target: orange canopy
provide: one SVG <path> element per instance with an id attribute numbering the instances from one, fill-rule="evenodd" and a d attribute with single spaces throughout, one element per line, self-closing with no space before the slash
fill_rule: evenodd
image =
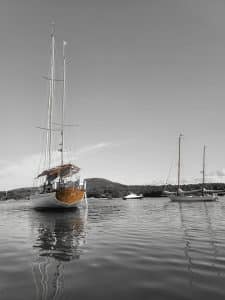
<path id="1" fill-rule="evenodd" d="M 80 168 L 72 164 L 67 164 L 59 166 L 46 170 L 45 169 L 42 173 L 38 175 L 38 178 L 42 176 L 45 176 L 53 178 L 62 177 L 67 177 L 77 173 L 80 171 Z"/>

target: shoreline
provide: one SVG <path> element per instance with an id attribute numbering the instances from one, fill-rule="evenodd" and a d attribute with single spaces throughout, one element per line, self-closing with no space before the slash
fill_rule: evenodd
<path id="1" fill-rule="evenodd" d="M 143 194 L 144 197 L 159 197 L 166 196 L 162 194 L 164 190 L 171 191 L 171 192 L 176 191 L 177 185 L 170 184 L 165 186 L 166 185 L 126 185 L 111 181 L 106 179 L 100 178 L 86 178 L 87 184 L 87 198 L 108 198 L 106 199 L 114 198 L 121 198 L 131 192 L 138 194 Z M 0 191 L 0 201 L 11 199 L 19 200 L 22 199 L 29 199 L 30 196 L 38 192 L 39 188 L 35 187 L 24 187 L 5 191 Z M 206 189 L 219 190 L 225 190 L 225 183 L 206 183 L 205 186 Z M 196 184 L 186 184 L 180 186 L 185 191 L 201 188 L 201 183 Z M 224 193 L 219 193 L 222 195 Z"/>

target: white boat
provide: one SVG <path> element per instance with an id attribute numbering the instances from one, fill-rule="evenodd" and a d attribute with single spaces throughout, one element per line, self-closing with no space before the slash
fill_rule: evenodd
<path id="1" fill-rule="evenodd" d="M 143 195 L 141 194 L 138 195 L 134 193 L 130 193 L 122 198 L 125 200 L 132 199 L 139 199 L 143 198 Z"/>
<path id="2" fill-rule="evenodd" d="M 204 146 L 203 151 L 203 158 L 202 179 L 202 188 L 197 190 L 185 191 L 183 191 L 180 187 L 180 178 L 181 168 L 180 164 L 181 160 L 181 144 L 182 134 L 179 135 L 178 152 L 178 177 L 177 192 L 172 192 L 166 191 L 163 193 L 169 197 L 171 201 L 176 202 L 188 202 L 209 201 L 215 201 L 219 198 L 218 197 L 216 193 L 220 191 L 209 190 L 205 189 L 204 184 L 205 186 L 205 158 L 206 146 Z"/>
<path id="3" fill-rule="evenodd" d="M 70 163 L 64 163 L 64 127 L 68 125 L 64 125 L 64 107 L 66 91 L 66 61 L 65 48 L 67 43 L 63 41 L 63 79 L 61 80 L 63 83 L 63 93 L 61 105 L 61 123 L 53 123 L 53 108 L 55 97 L 55 45 L 54 24 L 51 36 L 51 74 L 49 80 L 50 86 L 50 90 L 48 104 L 48 123 L 47 128 L 39 128 L 46 130 L 47 136 L 45 159 L 44 159 L 47 163 L 46 168 L 36 177 L 40 179 L 44 179 L 44 181 L 40 187 L 40 192 L 30 197 L 32 207 L 40 209 L 45 208 L 70 208 L 79 206 L 83 201 L 87 206 L 86 191 L 85 181 L 79 180 L 79 174 L 80 168 Z M 61 154 L 61 160 L 59 164 L 53 167 L 52 156 L 52 135 L 53 131 L 59 132 L 61 136 L 59 146 L 59 151 Z M 61 127 L 53 128 L 53 124 L 59 125 Z"/>

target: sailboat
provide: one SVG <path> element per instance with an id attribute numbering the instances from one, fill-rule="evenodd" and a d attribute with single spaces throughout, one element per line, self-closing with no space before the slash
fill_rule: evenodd
<path id="1" fill-rule="evenodd" d="M 206 201 L 215 201 L 219 198 L 218 197 L 215 193 L 219 191 L 210 190 L 205 189 L 205 161 L 206 151 L 206 147 L 204 144 L 203 151 L 203 155 L 202 176 L 202 185 L 201 189 L 194 190 L 188 191 L 183 191 L 180 186 L 181 168 L 181 142 L 183 135 L 181 134 L 179 135 L 178 144 L 178 172 L 177 181 L 178 179 L 177 187 L 177 191 L 175 192 L 170 192 L 166 191 L 163 193 L 169 197 L 171 201 L 176 202 L 185 202 Z"/>
<path id="2" fill-rule="evenodd" d="M 46 150 L 47 166 L 36 178 L 43 178 L 44 182 L 40 188 L 40 192 L 30 197 L 32 207 L 40 209 L 45 208 L 67 208 L 76 207 L 80 205 L 83 200 L 87 206 L 86 191 L 86 185 L 85 181 L 78 180 L 74 181 L 72 176 L 78 176 L 80 168 L 71 163 L 65 163 L 64 160 L 64 107 L 66 92 L 66 59 L 65 50 L 67 43 L 63 41 L 63 93 L 61 105 L 61 123 L 59 124 L 61 128 L 53 129 L 53 107 L 55 95 L 55 55 L 55 43 L 54 24 L 51 36 L 51 74 L 49 80 L 50 84 L 50 88 L 48 104 L 48 128 L 40 128 L 46 130 L 47 134 Z M 59 131 L 61 134 L 60 148 L 61 156 L 61 163 L 53 167 L 52 158 L 52 135 L 53 131 Z"/>

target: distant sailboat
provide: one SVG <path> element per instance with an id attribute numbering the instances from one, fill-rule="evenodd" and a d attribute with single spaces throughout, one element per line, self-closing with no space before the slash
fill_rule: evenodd
<path id="1" fill-rule="evenodd" d="M 206 146 L 204 146 L 203 151 L 203 156 L 202 177 L 202 188 L 197 190 L 185 191 L 182 190 L 180 186 L 181 164 L 181 146 L 182 134 L 179 135 L 178 148 L 178 176 L 177 191 L 175 192 L 171 192 L 165 191 L 164 194 L 168 195 L 169 198 L 174 202 L 185 202 L 206 201 L 216 201 L 218 198 L 216 194 L 215 193 L 219 191 L 207 190 L 205 188 L 205 164 Z"/>
<path id="2" fill-rule="evenodd" d="M 77 181 L 76 183 L 72 180 L 72 176 L 79 173 L 80 168 L 70 163 L 64 163 L 64 111 L 66 80 L 66 58 L 65 53 L 66 41 L 63 42 L 63 94 L 61 106 L 61 120 L 60 129 L 51 128 L 53 124 L 52 119 L 54 99 L 55 77 L 55 43 L 54 26 L 53 28 L 51 38 L 51 76 L 49 80 L 50 84 L 50 90 L 48 106 L 48 127 L 44 128 L 47 132 L 46 154 L 48 163 L 47 169 L 43 170 L 38 176 L 37 178 L 44 178 L 44 183 L 41 187 L 41 192 L 30 197 L 31 203 L 34 208 L 66 208 L 77 207 L 82 201 L 86 201 L 86 189 L 85 182 Z M 59 131 L 61 134 L 60 148 L 61 156 L 61 163 L 56 166 L 52 166 L 52 131 Z"/>

